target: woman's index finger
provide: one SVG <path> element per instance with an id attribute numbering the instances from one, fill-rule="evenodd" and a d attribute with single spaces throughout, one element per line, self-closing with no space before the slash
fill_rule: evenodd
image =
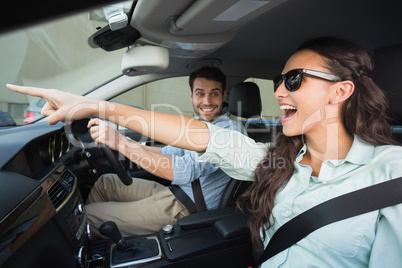
<path id="1" fill-rule="evenodd" d="M 46 99 L 46 94 L 47 90 L 42 88 L 30 87 L 16 85 L 8 84 L 5 86 L 12 91 L 20 93 L 37 97 L 42 97 L 40 98 Z"/>

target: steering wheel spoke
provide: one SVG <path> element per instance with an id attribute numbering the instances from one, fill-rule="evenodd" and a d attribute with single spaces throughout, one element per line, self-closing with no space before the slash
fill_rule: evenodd
<path id="1" fill-rule="evenodd" d="M 114 170 L 122 182 L 126 185 L 131 185 L 132 183 L 132 178 L 121 162 L 118 158 L 118 156 L 115 151 L 106 146 L 102 146 L 101 149 L 111 165 Z"/>
<path id="2" fill-rule="evenodd" d="M 65 128 L 67 135 L 69 139 L 75 141 L 79 138 L 79 146 L 84 149 L 87 144 L 94 144 L 94 142 L 87 127 L 89 119 L 82 119 L 74 121 L 70 124 L 66 124 Z M 118 158 L 117 153 L 113 150 L 106 146 L 100 146 L 99 148 L 105 156 L 114 171 L 125 185 L 132 185 L 132 177 Z"/>

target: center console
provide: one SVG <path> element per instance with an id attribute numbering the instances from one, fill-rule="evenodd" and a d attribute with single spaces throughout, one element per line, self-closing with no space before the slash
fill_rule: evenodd
<path id="1" fill-rule="evenodd" d="M 234 207 L 230 207 L 193 214 L 179 220 L 177 225 L 168 225 L 161 229 L 159 233 L 145 236 L 122 238 L 114 223 L 113 227 L 108 226 L 108 230 L 104 231 L 100 230 L 105 235 L 112 238 L 107 247 L 105 256 L 104 267 L 205 267 L 209 266 L 214 267 L 223 265 L 226 267 L 246 267 L 251 265 L 252 256 L 251 251 L 251 245 L 247 223 L 249 217 L 237 211 Z"/>

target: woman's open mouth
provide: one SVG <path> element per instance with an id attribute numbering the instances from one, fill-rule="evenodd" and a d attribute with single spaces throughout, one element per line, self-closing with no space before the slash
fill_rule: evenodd
<path id="1" fill-rule="evenodd" d="M 280 109 L 283 110 L 284 115 L 281 120 L 282 122 L 282 123 L 287 121 L 291 119 L 297 111 L 297 108 L 293 106 L 289 105 L 280 105 Z"/>

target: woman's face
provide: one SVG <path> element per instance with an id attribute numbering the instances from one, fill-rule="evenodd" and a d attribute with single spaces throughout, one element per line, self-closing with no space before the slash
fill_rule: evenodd
<path id="1" fill-rule="evenodd" d="M 291 92 L 287 90 L 283 81 L 276 91 L 275 95 L 284 114 L 281 120 L 283 125 L 283 131 L 286 136 L 294 136 L 302 134 L 309 135 L 310 133 L 319 131 L 326 127 L 328 120 L 339 119 L 338 110 L 329 105 L 337 83 L 330 82 L 325 80 L 304 74 L 300 88 L 298 90 Z M 309 50 L 301 50 L 292 55 L 287 62 L 282 72 L 284 74 L 293 69 L 308 69 L 331 73 L 323 67 L 323 57 Z"/>

